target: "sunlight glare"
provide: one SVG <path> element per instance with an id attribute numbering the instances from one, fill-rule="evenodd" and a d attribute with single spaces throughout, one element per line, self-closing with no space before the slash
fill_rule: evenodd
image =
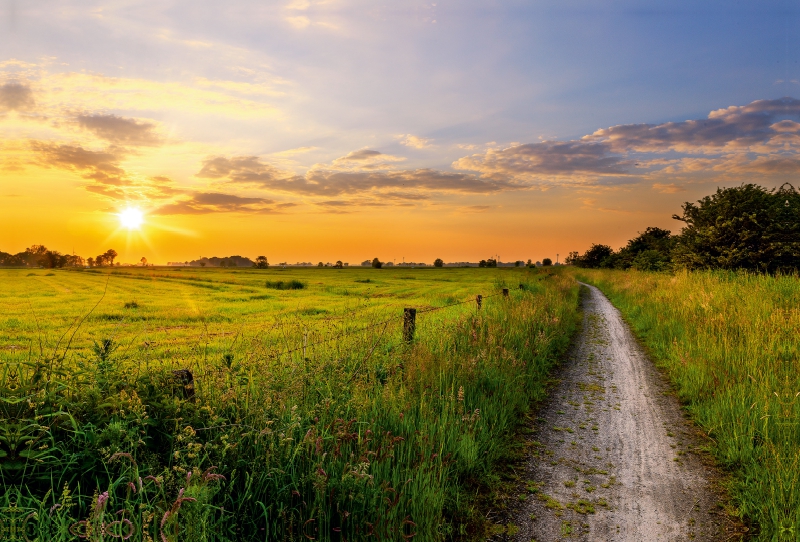
<path id="1" fill-rule="evenodd" d="M 127 208 L 118 214 L 121 225 L 129 230 L 138 230 L 142 224 L 144 217 L 142 211 L 136 208 Z"/>

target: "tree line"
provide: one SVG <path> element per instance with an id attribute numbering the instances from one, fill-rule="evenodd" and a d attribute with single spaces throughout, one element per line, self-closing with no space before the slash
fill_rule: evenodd
<path id="1" fill-rule="evenodd" d="M 76 254 L 64 254 L 56 250 L 52 250 L 43 245 L 33 245 L 24 251 L 16 254 L 12 254 L 0 251 L 0 266 L 11 267 L 37 267 L 52 268 L 75 267 L 83 267 L 87 265 L 91 267 L 114 266 L 114 261 L 118 254 L 113 248 L 93 258 L 86 259 Z"/>
<path id="2" fill-rule="evenodd" d="M 585 253 L 571 252 L 565 262 L 579 267 L 590 268 L 610 268 L 658 271 L 680 268 L 693 270 L 706 269 L 747 270 L 766 273 L 792 273 L 800 270 L 800 194 L 789 182 L 776 189 L 770 189 L 754 184 L 744 184 L 738 187 L 722 188 L 695 203 L 685 202 L 682 207 L 684 213 L 671 217 L 684 223 L 681 233 L 673 235 L 672 231 L 650 226 L 616 252 L 609 245 L 593 244 Z"/>

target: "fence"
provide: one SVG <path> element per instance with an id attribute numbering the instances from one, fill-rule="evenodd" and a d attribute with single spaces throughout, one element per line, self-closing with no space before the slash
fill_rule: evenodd
<path id="1" fill-rule="evenodd" d="M 402 337 L 405 343 L 413 343 L 416 330 L 416 318 L 418 314 L 426 314 L 469 303 L 475 303 L 478 311 L 482 310 L 483 300 L 501 295 L 505 299 L 509 298 L 509 288 L 502 288 L 500 293 L 486 295 L 478 294 L 473 298 L 439 307 L 433 307 L 422 309 L 418 309 L 410 307 L 404 307 L 402 316 L 390 318 L 355 330 L 340 333 L 332 337 L 309 343 L 304 338 L 303 346 L 286 350 L 273 354 L 272 357 L 278 358 L 302 351 L 305 359 L 307 349 L 340 340 L 349 336 L 359 334 L 374 328 L 385 327 L 394 322 L 402 321 L 403 325 Z M 190 369 L 179 369 L 172 372 L 182 391 L 184 397 L 193 400 L 194 396 L 194 377 Z M 524 289 L 524 285 L 519 283 L 519 290 Z"/>

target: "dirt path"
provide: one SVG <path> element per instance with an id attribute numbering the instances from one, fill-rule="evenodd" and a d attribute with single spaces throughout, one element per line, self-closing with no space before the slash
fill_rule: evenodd
<path id="1" fill-rule="evenodd" d="M 692 449 L 699 444 L 691 424 L 684 419 L 677 401 L 635 340 L 619 313 L 599 290 L 589 286 L 583 302 L 584 322 L 548 404 L 544 406 L 534 438 L 537 442 L 526 476 L 529 481 L 520 498 L 525 500 L 514 522 L 521 530 L 515 534 L 515 540 L 544 542 L 553 540 L 632 541 L 719 540 L 723 522 L 712 480 L 714 476 Z"/>

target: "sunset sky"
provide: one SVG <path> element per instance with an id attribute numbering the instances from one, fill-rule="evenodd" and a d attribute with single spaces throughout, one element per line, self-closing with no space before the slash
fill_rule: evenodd
<path id="1" fill-rule="evenodd" d="M 94 1 L 0 0 L 0 250 L 15 253 L 34 243 L 89 257 L 115 247 L 123 262 L 192 260 L 201 256 L 266 255 L 270 261 L 346 261 L 354 265 L 370 257 L 399 261 L 474 261 L 497 254 L 504 261 L 562 257 L 596 242 L 618 247 L 648 225 L 680 230 L 670 215 L 719 187 L 755 182 L 771 187 L 789 181 L 800 188 L 800 5 L 796 2 L 651 2 L 631 1 L 397 0 Z M 146 213 L 141 230 L 122 229 L 118 214 L 132 206 Z"/>

